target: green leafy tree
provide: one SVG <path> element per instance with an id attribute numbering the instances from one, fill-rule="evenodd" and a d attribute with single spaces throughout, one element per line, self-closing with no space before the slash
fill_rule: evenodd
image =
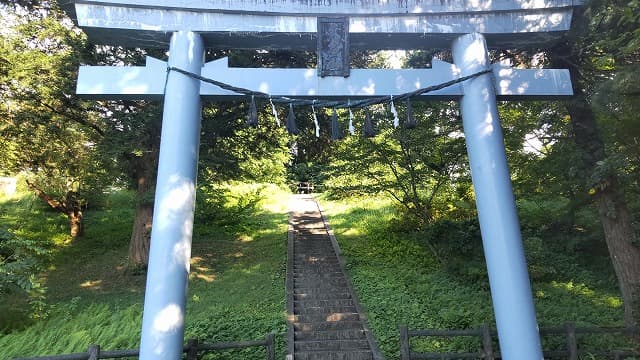
<path id="1" fill-rule="evenodd" d="M 33 315 L 38 316 L 42 314 L 41 309 L 43 302 L 45 289 L 38 275 L 43 270 L 43 264 L 45 259 L 49 254 L 49 250 L 37 241 L 28 239 L 19 238 L 11 232 L 5 229 L 0 229 L 0 295 L 5 296 L 11 294 L 18 294 L 22 296 L 26 296 L 34 307 L 34 311 Z"/>
<path id="2" fill-rule="evenodd" d="M 66 215 L 70 223 L 70 232 L 73 237 L 80 236 L 83 230 L 83 211 L 89 194 L 100 187 L 100 165 L 94 157 L 96 141 L 102 133 L 95 119 L 88 116 L 86 104 L 74 97 L 75 77 L 80 60 L 86 49 L 84 37 L 57 8 L 33 10 L 22 17 L 12 17 L 8 8 L 3 14 L 11 26 L 3 32 L 0 47 L 0 61 L 3 65 L 0 74 L 0 128 L 2 135 L 0 142 L 0 167 L 4 173 L 15 174 L 22 171 L 28 174 L 27 184 L 31 190 L 54 209 Z"/>
<path id="3" fill-rule="evenodd" d="M 145 267 L 148 262 L 148 256 L 153 213 L 153 206 L 160 141 L 161 123 L 161 111 L 160 104 L 156 102 L 134 101 L 114 101 L 102 104 L 103 110 L 109 114 L 104 118 L 105 135 L 98 147 L 99 156 L 103 159 L 102 164 L 109 164 L 105 167 L 110 169 L 111 178 L 116 180 L 114 184 L 134 191 L 136 195 L 135 208 L 135 214 L 129 243 L 128 262 L 132 268 Z M 118 48 L 118 53 L 131 53 Z M 115 53 L 114 49 L 109 49 L 110 54 Z"/>
<path id="4" fill-rule="evenodd" d="M 387 192 L 403 207 L 404 213 L 414 219 L 414 224 L 419 227 L 435 219 L 446 209 L 445 198 L 453 189 L 452 179 L 468 179 L 468 172 L 465 165 L 466 155 L 463 135 L 457 109 L 452 103 L 413 103 L 413 111 L 417 125 L 412 129 L 405 119 L 396 130 L 392 125 L 392 115 L 382 109 L 374 116 L 379 135 L 373 139 L 361 136 L 349 137 L 344 141 L 337 144 L 330 170 L 334 179 L 329 183 L 334 191 Z M 396 107 L 401 117 L 407 117 L 407 108 L 399 103 Z"/>
<path id="5" fill-rule="evenodd" d="M 625 322 L 629 325 L 638 325 L 640 321 L 640 249 L 633 226 L 633 216 L 629 208 L 625 186 L 629 185 L 625 180 L 628 166 L 620 166 L 627 162 L 632 163 L 630 174 L 637 168 L 637 145 L 633 144 L 633 135 L 637 128 L 637 115 L 632 104 L 637 98 L 637 86 L 628 81 L 638 76 L 634 72 L 638 65 L 640 50 L 640 19 L 638 15 L 639 1 L 621 1 L 595 0 L 587 3 L 582 12 L 576 15 L 572 31 L 566 40 L 548 53 L 551 64 L 555 67 L 569 69 L 572 75 L 575 96 L 565 104 L 571 119 L 572 134 L 579 152 L 586 180 L 581 191 L 589 193 L 598 211 L 608 249 L 617 277 L 625 308 Z M 625 144 L 631 145 L 630 149 L 625 149 Z"/>

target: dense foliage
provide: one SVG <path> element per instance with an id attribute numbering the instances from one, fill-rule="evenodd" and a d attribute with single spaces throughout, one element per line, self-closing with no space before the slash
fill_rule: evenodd
<path id="1" fill-rule="evenodd" d="M 376 137 L 366 137 L 361 131 L 340 141 L 331 141 L 331 110 L 316 109 L 321 131 L 316 137 L 311 108 L 295 109 L 300 134 L 291 137 L 276 121 L 269 102 L 258 100 L 259 126 L 246 127 L 249 101 L 204 104 L 199 163 L 193 288 L 190 306 L 198 319 L 187 325 L 187 333 L 215 340 L 262 336 L 268 331 L 282 332 L 282 269 L 284 212 L 264 211 L 261 200 L 271 192 L 283 195 L 272 187 L 238 190 L 227 183 L 239 181 L 289 185 L 308 180 L 325 191 L 344 242 L 353 276 L 385 351 L 393 357 L 397 350 L 395 327 L 402 322 L 418 327 L 463 327 L 491 321 L 482 246 L 458 105 L 453 102 L 394 103 L 401 126 L 395 127 L 390 105 L 353 111 L 356 129 L 363 129 L 368 111 Z M 136 49 L 92 45 L 54 1 L 0 1 L 0 78 L 0 175 L 21 177 L 21 196 L 1 199 L 0 223 L 0 331 L 28 328 L 0 340 L 0 349 L 7 347 L 9 355 L 78 350 L 95 340 L 107 347 L 133 347 L 138 336 L 142 275 L 147 261 L 163 103 L 147 101 L 84 101 L 73 94 L 79 65 L 143 65 L 146 55 L 167 60 L 163 49 Z M 640 101 L 640 1 L 590 0 L 581 8 L 566 39 L 548 49 L 495 49 L 492 60 L 508 60 L 515 66 L 568 68 L 571 72 L 576 96 L 564 101 L 499 103 L 506 148 L 539 315 L 543 323 L 573 320 L 584 323 L 611 324 L 624 322 L 638 325 L 640 310 L 640 183 Z M 207 62 L 227 55 L 233 67 L 314 67 L 315 54 L 287 51 L 207 50 Z M 449 61 L 448 50 L 408 51 L 405 67 L 427 68 L 434 57 Z M 59 333 L 21 349 L 13 340 L 63 326 L 73 336 L 61 342 Z M 362 51 L 352 54 L 352 65 L 385 67 L 384 55 Z M 343 213 L 334 209 L 361 196 L 376 199 L 362 207 L 380 208 L 379 214 L 354 207 Z M 114 326 L 100 335 L 88 325 L 91 317 Z M 339 109 L 339 122 L 345 135 L 350 114 Z M 76 267 L 83 265 L 93 278 L 79 279 Z M 277 107 L 280 122 L 285 122 L 287 108 Z M 59 343 L 59 348 L 45 350 L 46 344 Z"/>
<path id="2" fill-rule="evenodd" d="M 436 221 L 420 235 L 408 228 L 398 229 L 393 220 L 397 215 L 391 198 L 384 196 L 354 196 L 339 200 L 330 200 L 324 195 L 320 204 L 328 215 L 359 297 L 367 311 L 368 320 L 381 348 L 388 359 L 400 359 L 399 326 L 406 325 L 411 329 L 452 329 L 475 328 L 483 324 L 495 326 L 477 222 L 473 221 Z M 559 326 L 568 321 L 576 322 L 580 326 L 613 326 L 621 324 L 623 315 L 622 303 L 613 281 L 614 273 L 605 253 L 600 251 L 584 260 L 581 254 L 558 250 L 564 245 L 559 238 L 550 244 L 548 237 L 536 238 L 530 229 L 524 232 L 537 316 L 540 326 Z M 418 351 L 478 351 L 481 342 L 466 338 L 434 338 L 412 341 L 412 348 Z M 549 204 L 542 209 L 530 204 L 521 204 L 519 211 L 522 218 L 542 222 L 563 213 L 562 207 Z M 611 336 L 598 335 L 592 338 L 578 338 L 583 349 L 596 349 L 627 348 L 632 345 Z M 425 241 L 432 241 L 438 247 L 450 266 L 443 267 L 427 247 Z M 561 349 L 566 345 L 565 338 L 543 338 L 544 349 Z M 588 209 L 581 224 L 589 225 L 595 216 L 593 209 Z"/>
<path id="3" fill-rule="evenodd" d="M 263 339 L 268 332 L 277 334 L 278 359 L 284 357 L 285 306 L 284 284 L 286 253 L 286 225 L 288 192 L 271 184 L 227 184 L 215 189 L 201 189 L 200 200 L 216 211 L 199 213 L 204 219 L 194 230 L 185 337 L 213 342 Z M 69 353 L 85 351 L 90 344 L 100 344 L 103 350 L 138 348 L 139 342 L 145 276 L 132 274 L 126 270 L 126 255 L 128 251 L 129 230 L 132 224 L 135 195 L 130 192 L 117 192 L 108 196 L 102 209 L 87 211 L 87 233 L 83 241 L 73 246 L 56 246 L 47 263 L 47 304 L 42 308 L 38 319 L 29 319 L 28 313 L 18 315 L 19 302 L 6 301 L 6 293 L 0 306 L 0 323 L 2 327 L 0 338 L 0 358 Z M 43 219 L 34 216 L 32 221 L 22 222 L 22 236 L 40 237 L 42 242 L 54 237 L 63 230 L 60 226 L 47 228 L 38 225 Z M 231 351 L 216 359 L 264 359 L 264 349 L 256 347 L 243 351 Z M 20 211 L 24 194 L 10 199 L 3 198 L 0 204 L 7 215 Z M 55 221 L 56 215 L 50 211 L 42 216 L 49 221 Z M 2 222 L 15 224 L 15 219 L 5 217 Z M 0 284 L 4 284 L 4 273 L 0 273 Z M 219 198 L 220 191 L 228 196 Z M 34 233 L 39 228 L 42 234 Z"/>

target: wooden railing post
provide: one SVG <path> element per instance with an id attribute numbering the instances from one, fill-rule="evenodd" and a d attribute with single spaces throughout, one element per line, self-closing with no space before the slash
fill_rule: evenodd
<path id="1" fill-rule="evenodd" d="M 404 325 L 400 327 L 400 337 L 401 355 L 401 359 L 404 360 L 410 360 L 410 345 L 409 340 L 408 329 L 406 325 Z"/>
<path id="2" fill-rule="evenodd" d="M 576 334 L 576 330 L 575 323 L 571 322 L 566 322 L 564 327 L 566 331 L 567 339 L 567 349 L 569 353 L 569 360 L 578 360 L 578 354 Z"/>
<path id="3" fill-rule="evenodd" d="M 100 359 L 100 346 L 98 345 L 90 345 L 87 352 L 88 352 L 88 356 L 89 354 L 88 360 L 96 360 Z"/>
<path id="4" fill-rule="evenodd" d="M 275 348 L 274 344 L 275 336 L 273 333 L 269 333 L 265 338 L 265 346 L 267 354 L 267 360 L 275 360 Z"/>
<path id="5" fill-rule="evenodd" d="M 187 343 L 187 360 L 197 360 L 197 356 L 199 343 L 198 339 L 189 339 Z"/>
<path id="6" fill-rule="evenodd" d="M 482 326 L 482 336 L 483 354 L 483 358 L 486 360 L 494 360 L 494 355 L 492 345 L 492 341 L 491 334 L 489 326 L 485 324 L 485 325 Z"/>

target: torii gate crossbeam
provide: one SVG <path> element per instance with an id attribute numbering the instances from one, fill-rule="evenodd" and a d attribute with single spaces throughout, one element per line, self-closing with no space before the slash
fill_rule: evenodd
<path id="1" fill-rule="evenodd" d="M 145 67 L 81 67 L 77 93 L 94 98 L 164 99 L 163 124 L 140 352 L 140 359 L 179 359 L 182 353 L 186 294 L 192 232 L 202 99 L 238 98 L 238 94 L 220 89 L 179 72 L 166 70 L 169 66 L 252 90 L 277 95 L 311 98 L 362 98 L 403 93 L 490 69 L 487 45 L 510 47 L 522 44 L 541 44 L 556 39 L 569 27 L 572 7 L 579 4 L 577 0 L 497 0 L 489 2 L 474 1 L 406 0 L 402 1 L 368 0 L 333 0 L 332 6 L 325 6 L 323 1 L 291 0 L 258 1 L 254 0 L 189 0 L 77 0 L 75 6 L 78 23 L 93 37 L 107 43 L 164 46 L 169 45 L 169 63 L 149 58 Z M 571 95 L 571 83 L 566 70 L 523 70 L 494 65 L 492 74 L 485 74 L 426 96 L 460 100 L 464 127 L 502 356 L 506 360 L 541 360 L 542 355 L 532 296 L 496 103 L 496 99 L 553 97 Z M 224 60 L 203 65 L 204 47 L 273 48 L 307 48 L 313 42 L 317 16 L 346 15 L 357 48 L 419 48 L 446 44 L 452 47 L 454 64 L 435 62 L 433 69 L 399 70 L 353 70 L 348 78 L 330 76 L 320 79 L 314 69 L 229 69 Z"/>

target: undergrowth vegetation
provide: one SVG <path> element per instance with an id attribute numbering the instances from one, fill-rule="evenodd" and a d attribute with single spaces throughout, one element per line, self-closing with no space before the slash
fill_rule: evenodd
<path id="1" fill-rule="evenodd" d="M 2 226 L 12 229 L 16 235 L 37 240 L 48 249 L 46 258 L 41 261 L 44 270 L 38 280 L 46 290 L 41 308 L 36 311 L 17 292 L 0 294 L 2 300 L 1 323 L 4 334 L 0 336 L 0 358 L 84 352 L 90 344 L 99 344 L 103 350 L 137 348 L 139 343 L 145 276 L 131 272 L 126 266 L 127 247 L 133 219 L 134 195 L 127 192 L 115 192 L 106 197 L 100 207 L 86 212 L 87 234 L 71 243 L 63 236 L 66 232 L 64 219 L 31 201 L 29 196 L 2 199 Z M 228 184 L 215 187 L 202 187 L 198 195 L 199 207 L 194 233 L 185 330 L 185 338 L 197 338 L 205 343 L 262 339 L 269 333 L 283 334 L 285 330 L 284 296 L 288 192 L 273 185 Z M 257 347 L 239 351 L 220 352 L 206 357 L 213 359 L 264 359 L 264 349 Z M 284 357 L 284 336 L 277 336 L 278 358 Z"/>
<path id="2" fill-rule="evenodd" d="M 86 212 L 86 235 L 73 241 L 66 234 L 66 219 L 42 206 L 37 200 L 27 195 L 0 199 L 3 254 L 14 256 L 5 263 L 23 270 L 10 272 L 22 280 L 2 274 L 0 358 L 84 352 L 90 344 L 100 344 L 103 350 L 137 348 L 139 343 L 145 276 L 127 269 L 127 248 L 134 214 L 135 196 L 129 192 L 118 191 L 107 195 Z M 482 324 L 495 326 L 478 222 L 472 217 L 440 218 L 417 230 L 388 196 L 353 196 L 340 200 L 322 194 L 320 201 L 329 218 L 346 260 L 347 268 L 379 344 L 387 359 L 399 359 L 399 326 L 406 325 L 411 329 L 439 328 L 459 329 L 477 327 Z M 234 184 L 202 186 L 198 191 L 185 331 L 185 338 L 197 338 L 206 343 L 262 339 L 268 333 L 276 333 L 277 357 L 284 358 L 286 322 L 285 304 L 286 244 L 288 192 L 271 184 Z M 600 242 L 594 214 L 586 210 L 573 214 L 570 222 L 560 219 L 566 201 L 518 201 L 538 319 L 541 326 L 558 326 L 570 320 L 580 326 L 614 326 L 622 324 L 622 305 L 610 264 Z M 474 339 L 423 338 L 412 341 L 412 348 L 418 351 L 475 351 L 479 345 Z M 257 347 L 239 351 L 222 352 L 206 355 L 206 359 L 264 359 L 264 349 Z M 591 348 L 605 348 L 613 344 L 625 346 L 614 339 L 602 336 L 581 339 Z M 550 349 L 564 346 L 564 338 L 544 338 L 544 348 Z"/>
<path id="3" fill-rule="evenodd" d="M 350 197 L 341 201 L 323 195 L 321 203 L 330 220 L 360 299 L 367 311 L 369 322 L 382 350 L 388 359 L 399 359 L 399 326 L 406 325 L 411 329 L 455 329 L 474 328 L 486 323 L 495 328 L 495 323 L 482 249 L 479 227 L 476 220 L 437 220 L 420 231 L 411 231 L 412 228 L 401 224 L 391 200 L 385 197 Z M 574 232 L 550 231 L 533 220 L 558 215 L 548 207 L 539 210 L 537 206 L 520 203 L 519 210 L 524 223 L 523 234 L 532 280 L 539 326 L 561 326 L 566 322 L 576 322 L 578 326 L 621 326 L 623 319 L 623 310 L 619 294 L 615 286 L 614 276 L 605 251 L 597 252 L 585 249 L 576 252 L 572 241 L 586 229 Z M 480 344 L 478 340 L 466 338 L 423 338 L 412 341 L 412 348 L 418 351 L 477 351 Z M 624 347 L 628 345 L 606 336 L 583 339 L 589 348 L 608 348 L 614 344 Z M 546 350 L 566 346 L 565 338 L 542 339 Z M 591 214 L 581 214 L 587 227 Z"/>

